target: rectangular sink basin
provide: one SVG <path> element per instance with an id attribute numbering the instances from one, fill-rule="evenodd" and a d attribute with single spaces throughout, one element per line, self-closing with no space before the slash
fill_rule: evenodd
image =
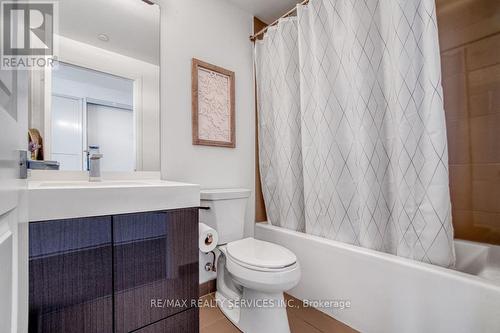
<path id="1" fill-rule="evenodd" d="M 158 211 L 183 208 L 196 207 L 200 205 L 200 185 L 151 179 L 139 180 L 119 180 L 95 182 L 83 181 L 28 181 L 29 221 L 32 222 L 97 216 L 101 216 L 141 212 Z"/>

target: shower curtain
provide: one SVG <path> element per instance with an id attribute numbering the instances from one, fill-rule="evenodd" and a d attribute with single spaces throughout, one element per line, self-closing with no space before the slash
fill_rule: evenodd
<path id="1" fill-rule="evenodd" d="M 304 189 L 302 165 L 301 121 L 300 104 L 300 92 L 299 57 L 297 38 L 298 32 L 296 18 L 289 18 L 284 20 L 277 26 L 270 28 L 266 35 L 266 43 L 261 44 L 256 50 L 257 54 L 257 73 L 259 109 L 270 112 L 259 112 L 259 150 L 262 187 L 267 213 L 273 224 L 290 229 L 305 232 L 304 203 Z"/>
<path id="2" fill-rule="evenodd" d="M 448 162 L 437 28 L 434 0 L 311 0 L 308 5 L 297 7 L 297 17 L 284 19 L 268 30 L 262 41 L 256 42 L 256 62 L 259 117 L 259 145 L 262 188 L 269 220 L 274 225 L 434 264 L 451 267 L 455 261 L 448 180 Z"/>

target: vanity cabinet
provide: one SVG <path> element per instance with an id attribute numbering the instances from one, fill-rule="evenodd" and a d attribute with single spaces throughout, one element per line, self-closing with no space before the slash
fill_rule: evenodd
<path id="1" fill-rule="evenodd" d="M 130 332 L 193 307 L 192 300 L 197 300 L 199 279 L 198 274 L 198 209 L 193 210 L 180 210 L 124 215 L 113 217 L 114 296 L 115 306 L 114 316 L 115 322 L 115 332 L 119 333 Z"/>
<path id="2" fill-rule="evenodd" d="M 38 222 L 30 223 L 29 294 L 29 332 L 79 332 L 91 333 L 120 332 L 198 332 L 198 310 L 194 305 L 198 297 L 198 207 L 165 211 Z"/>
<path id="3" fill-rule="evenodd" d="M 112 332 L 113 322 L 112 240 L 112 217 L 96 217 L 31 223 L 29 228 L 29 332 Z"/>

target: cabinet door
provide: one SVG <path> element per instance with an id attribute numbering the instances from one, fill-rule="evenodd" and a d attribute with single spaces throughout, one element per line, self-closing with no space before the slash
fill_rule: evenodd
<path id="1" fill-rule="evenodd" d="M 198 208 L 124 215 L 113 216 L 114 263 L 114 279 L 115 329 L 116 333 L 129 332 L 141 328 L 191 307 L 198 297 Z"/>
<path id="2" fill-rule="evenodd" d="M 70 333 L 101 333 L 113 331 L 112 298 L 112 262 L 111 217 L 97 217 L 32 223 L 29 224 L 29 332 Z"/>

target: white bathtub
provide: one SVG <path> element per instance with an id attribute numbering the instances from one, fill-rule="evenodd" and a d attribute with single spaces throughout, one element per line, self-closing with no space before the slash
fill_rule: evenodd
<path id="1" fill-rule="evenodd" d="M 500 247 L 464 241 L 455 241 L 457 257 L 457 270 L 448 269 L 346 244 L 271 226 L 267 224 L 257 224 L 255 230 L 256 238 L 280 244 L 292 250 L 297 256 L 302 269 L 302 277 L 297 287 L 288 293 L 300 299 L 316 301 L 327 300 L 342 300 L 350 302 L 350 307 L 344 309 L 334 308 L 339 304 L 333 303 L 318 309 L 361 332 L 379 332 L 383 333 L 398 332 L 426 332 L 465 333 L 500 332 Z"/>

